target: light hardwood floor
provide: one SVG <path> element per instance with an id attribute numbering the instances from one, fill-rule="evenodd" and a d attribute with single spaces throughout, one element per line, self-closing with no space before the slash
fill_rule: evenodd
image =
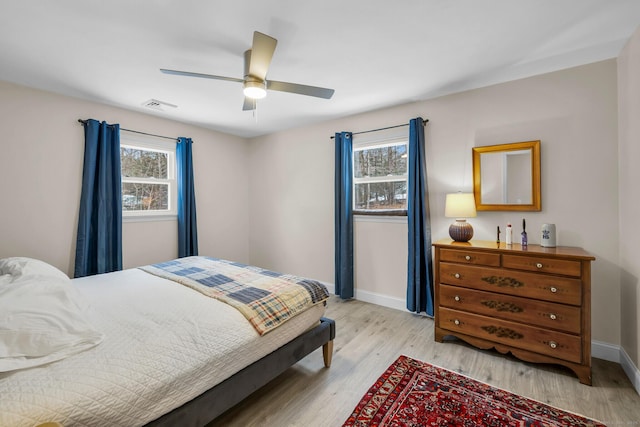
<path id="1" fill-rule="evenodd" d="M 433 320 L 423 316 L 353 300 L 345 301 L 333 296 L 328 303 L 326 317 L 336 320 L 336 334 L 332 366 L 327 369 L 323 367 L 322 350 L 317 350 L 209 425 L 210 427 L 229 426 L 267 426 L 282 427 L 291 426 L 320 427 L 341 426 L 366 391 L 395 359 L 402 354 L 460 373 L 475 379 L 554 406 L 599 420 L 609 426 L 640 426 L 640 399 L 619 364 L 593 358 L 593 386 L 581 385 L 571 371 L 559 366 L 530 364 L 496 352 L 479 350 L 457 340 L 440 343 L 433 341 Z"/>

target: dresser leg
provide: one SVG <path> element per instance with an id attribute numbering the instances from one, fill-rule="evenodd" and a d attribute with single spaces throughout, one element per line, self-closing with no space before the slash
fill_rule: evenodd
<path id="1" fill-rule="evenodd" d="M 591 386 L 592 382 L 591 367 L 586 367 L 580 366 L 582 367 L 573 368 L 573 369 L 575 373 L 578 377 L 580 383 Z"/>

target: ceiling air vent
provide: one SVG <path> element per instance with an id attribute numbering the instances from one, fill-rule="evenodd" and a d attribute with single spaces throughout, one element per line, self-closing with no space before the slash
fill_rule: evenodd
<path id="1" fill-rule="evenodd" d="M 166 107 L 177 108 L 177 105 L 154 99 L 150 99 L 150 100 L 144 102 L 142 105 L 144 107 L 159 111 L 164 111 L 166 110 L 162 107 Z"/>

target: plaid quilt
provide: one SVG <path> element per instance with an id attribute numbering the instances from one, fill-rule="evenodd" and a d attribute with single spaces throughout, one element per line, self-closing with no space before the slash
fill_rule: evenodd
<path id="1" fill-rule="evenodd" d="M 263 335 L 304 310 L 329 298 L 329 294 L 325 286 L 316 281 L 271 271 L 256 267 L 220 259 L 198 256 L 177 259 L 162 263 L 138 267 L 151 274 L 177 282 L 233 306 L 241 312 L 261 335 Z"/>

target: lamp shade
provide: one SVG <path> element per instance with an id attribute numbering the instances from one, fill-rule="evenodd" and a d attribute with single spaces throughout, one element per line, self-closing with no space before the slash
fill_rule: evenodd
<path id="1" fill-rule="evenodd" d="M 445 217 L 454 218 L 469 218 L 477 216 L 474 195 L 473 193 L 463 193 L 459 192 L 446 195 L 445 210 Z"/>

